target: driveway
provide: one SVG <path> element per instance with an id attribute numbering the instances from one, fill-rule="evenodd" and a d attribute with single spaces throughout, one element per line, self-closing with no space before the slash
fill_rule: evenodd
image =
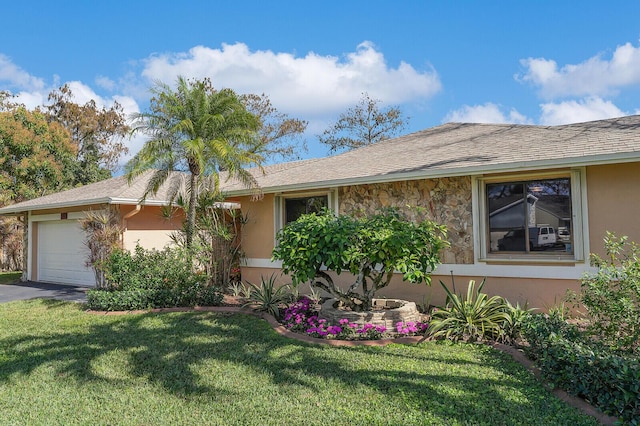
<path id="1" fill-rule="evenodd" d="M 8 285 L 0 285 L 0 303 L 10 302 L 16 300 L 24 300 L 36 298 L 44 298 L 86 303 L 86 293 L 87 287 L 83 287 L 70 285 L 54 284 L 34 282 L 25 282 Z"/>

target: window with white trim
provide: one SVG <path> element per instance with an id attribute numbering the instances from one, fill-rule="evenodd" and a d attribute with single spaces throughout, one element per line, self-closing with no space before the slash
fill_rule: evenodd
<path id="1" fill-rule="evenodd" d="M 275 204 L 276 232 L 281 229 L 285 225 L 298 219 L 301 215 L 311 213 L 317 213 L 327 208 L 332 210 L 336 210 L 335 205 L 336 196 L 334 191 L 323 191 L 319 192 L 275 196 Z"/>
<path id="2" fill-rule="evenodd" d="M 582 258 L 582 239 L 580 171 L 576 170 L 563 174 L 510 176 L 505 178 L 480 179 L 479 192 L 481 211 L 481 256 L 488 259 L 510 258 L 553 259 L 578 260 Z"/>

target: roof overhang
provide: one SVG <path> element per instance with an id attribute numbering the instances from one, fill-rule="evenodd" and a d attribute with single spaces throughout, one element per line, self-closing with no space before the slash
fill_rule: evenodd
<path id="1" fill-rule="evenodd" d="M 100 197 L 101 198 L 96 198 L 79 201 L 72 201 L 52 203 L 30 206 L 24 206 L 20 207 L 19 205 L 14 206 L 10 205 L 0 209 L 0 215 L 21 215 L 27 212 L 44 210 L 59 209 L 73 207 L 82 207 L 92 205 L 99 205 L 103 204 L 116 205 L 134 205 L 165 206 L 169 204 L 168 202 L 159 200 L 145 200 L 143 201 L 135 199 Z"/>
<path id="2" fill-rule="evenodd" d="M 296 183 L 266 187 L 261 188 L 263 193 L 274 193 L 358 185 L 380 183 L 437 178 L 467 176 L 479 176 L 487 174 L 521 172 L 525 171 L 546 170 L 635 162 L 640 161 L 640 152 L 633 152 L 592 156 L 532 161 L 465 167 L 437 169 L 427 169 L 405 173 L 398 172 L 351 178 Z M 252 194 L 251 190 L 247 189 L 224 191 L 227 196 L 246 196 Z"/>

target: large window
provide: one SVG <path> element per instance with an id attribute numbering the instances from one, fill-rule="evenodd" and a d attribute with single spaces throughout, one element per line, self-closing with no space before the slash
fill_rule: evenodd
<path id="1" fill-rule="evenodd" d="M 275 231 L 282 229 L 285 225 L 298 219 L 301 215 L 310 213 L 319 212 L 326 208 L 336 211 L 336 195 L 334 191 L 329 190 L 297 194 L 288 194 L 276 195 L 275 200 Z"/>
<path id="2" fill-rule="evenodd" d="M 311 213 L 317 213 L 326 208 L 328 208 L 328 195 L 320 195 L 316 196 L 312 196 L 296 198 L 284 198 L 284 209 L 285 225 L 298 219 L 301 215 Z"/>
<path id="3" fill-rule="evenodd" d="M 552 255 L 574 257 L 574 241 L 575 225 L 572 220 L 573 198 L 571 176 L 540 179 L 512 180 L 499 182 L 487 182 L 484 186 L 487 254 L 517 254 L 537 256 Z"/>

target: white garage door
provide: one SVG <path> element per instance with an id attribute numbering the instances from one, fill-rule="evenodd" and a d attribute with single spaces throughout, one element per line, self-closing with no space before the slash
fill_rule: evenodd
<path id="1" fill-rule="evenodd" d="M 37 259 L 38 265 L 37 280 L 47 282 L 95 286 L 95 277 L 92 269 L 85 266 L 86 257 L 88 248 L 84 244 L 84 234 L 78 222 L 74 220 L 38 222 L 38 255 Z"/>

